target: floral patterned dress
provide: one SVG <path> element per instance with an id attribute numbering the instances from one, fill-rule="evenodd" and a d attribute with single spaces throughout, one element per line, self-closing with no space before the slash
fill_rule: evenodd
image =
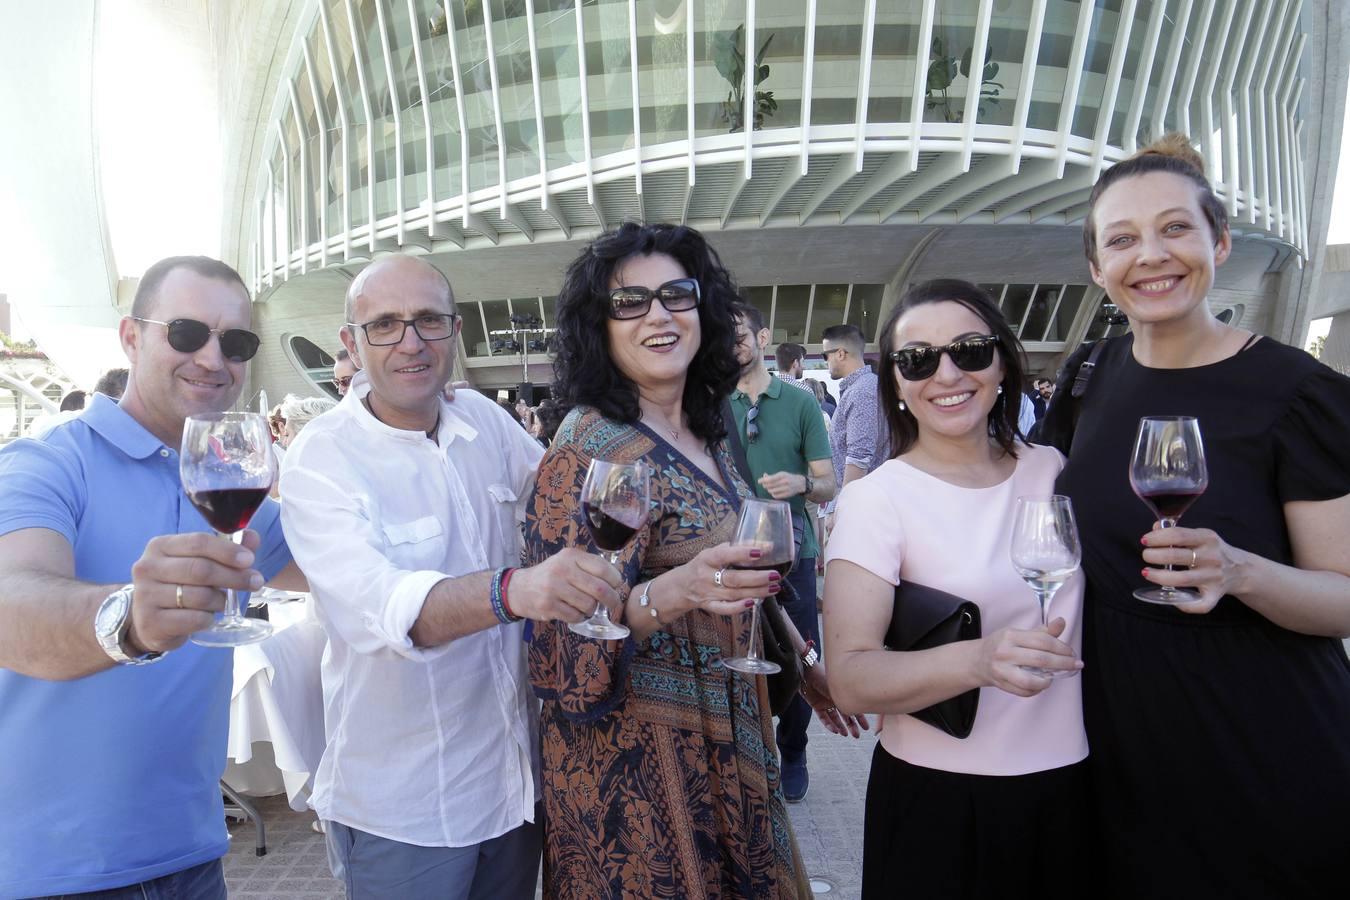
<path id="1" fill-rule="evenodd" d="M 764 678 L 747 679 L 724 668 L 719 659 L 745 649 L 751 614 L 729 618 L 694 610 L 644 640 L 600 641 L 583 638 L 557 622 L 534 628 L 529 658 L 530 678 L 542 702 L 542 777 L 545 814 L 544 893 L 549 898 L 790 898 L 810 896 L 781 793 Z M 736 479 L 724 447 L 717 460 L 731 494 L 644 426 L 616 423 L 581 407 L 567 417 L 541 464 L 526 524 L 526 561 L 532 565 L 568 546 L 596 549 L 581 519 L 580 492 L 590 460 L 643 461 L 653 468 L 651 518 L 619 560 L 628 585 L 645 581 L 730 538 L 745 485 Z"/>

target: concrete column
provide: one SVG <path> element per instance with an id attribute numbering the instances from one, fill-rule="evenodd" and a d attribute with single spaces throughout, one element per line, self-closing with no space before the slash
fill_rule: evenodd
<path id="1" fill-rule="evenodd" d="M 1350 374 L 1350 312 L 1344 312 L 1333 317 L 1331 328 L 1326 340 L 1321 356 L 1323 362 L 1343 373 Z"/>

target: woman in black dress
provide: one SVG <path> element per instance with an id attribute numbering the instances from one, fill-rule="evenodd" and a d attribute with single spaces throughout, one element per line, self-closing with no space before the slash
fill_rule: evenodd
<path id="1" fill-rule="evenodd" d="M 1084 703 L 1105 863 L 1102 882 L 1083 896 L 1270 898 L 1344 897 L 1350 889 L 1350 664 L 1340 639 L 1350 633 L 1350 381 L 1301 351 L 1215 320 L 1205 302 L 1216 270 L 1232 249 L 1224 209 L 1204 177 L 1202 160 L 1179 135 L 1105 171 L 1091 195 L 1084 240 L 1093 278 L 1129 318 L 1132 333 L 1104 343 L 1081 400 L 1068 396 L 1085 350 L 1065 365 L 1047 430 L 1069 432 L 1060 447 L 1070 458 L 1057 484 L 1079 511 L 1087 576 Z M 1199 418 L 1209 469 L 1209 487 L 1175 528 L 1159 529 L 1128 483 L 1129 461 L 1140 417 L 1183 414 Z M 1199 601 L 1170 607 L 1149 605 L 1131 594 L 1148 583 L 1198 589 Z"/>

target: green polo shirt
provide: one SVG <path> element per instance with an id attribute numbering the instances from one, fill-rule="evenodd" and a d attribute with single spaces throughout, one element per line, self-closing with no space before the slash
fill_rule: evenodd
<path id="1" fill-rule="evenodd" d="M 768 387 L 758 399 L 759 412 L 755 420 L 759 430 L 756 440 L 749 440 L 746 431 L 747 416 L 752 404 L 751 397 L 739 390 L 734 391 L 730 399 L 740 438 L 745 448 L 749 467 L 756 480 L 762 475 L 783 472 L 807 475 L 809 461 L 831 460 L 831 448 L 821 409 L 811 393 L 795 388 L 786 387 L 779 378 L 771 375 Z M 814 558 L 820 553 L 813 524 L 808 522 L 799 552 L 800 558 Z M 801 494 L 788 499 L 795 517 L 805 517 L 805 500 Z M 759 497 L 770 498 L 768 493 L 757 483 L 752 485 Z"/>

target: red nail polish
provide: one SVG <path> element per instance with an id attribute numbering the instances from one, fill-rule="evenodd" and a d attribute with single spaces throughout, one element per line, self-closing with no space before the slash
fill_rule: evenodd
<path id="1" fill-rule="evenodd" d="M 1149 536 L 1145 535 L 1140 537 L 1140 544 L 1147 546 L 1148 542 L 1147 537 Z"/>
<path id="2" fill-rule="evenodd" d="M 769 572 L 770 583 L 775 584 L 781 581 L 781 575 L 777 572 Z"/>
<path id="3" fill-rule="evenodd" d="M 1146 578 L 1148 577 L 1149 573 L 1150 570 L 1146 567 L 1141 570 L 1141 574 Z"/>
<path id="4" fill-rule="evenodd" d="M 753 607 L 755 603 L 755 599 L 750 599 L 743 602 L 745 607 L 745 608 L 749 608 Z"/>
<path id="5" fill-rule="evenodd" d="M 760 558 L 763 554 L 763 551 L 758 549 L 751 549 L 750 554 L 751 558 L 756 559 Z"/>

